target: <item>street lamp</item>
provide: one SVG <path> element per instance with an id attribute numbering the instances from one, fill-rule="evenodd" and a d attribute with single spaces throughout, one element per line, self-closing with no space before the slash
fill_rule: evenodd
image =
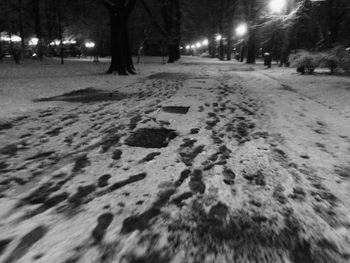
<path id="1" fill-rule="evenodd" d="M 222 39 L 222 35 L 218 34 L 216 37 L 216 41 L 221 41 Z"/>
<path id="2" fill-rule="evenodd" d="M 22 40 L 21 37 L 20 37 L 16 35 L 12 35 L 10 38 L 10 41 L 15 42 L 20 42 Z"/>
<path id="3" fill-rule="evenodd" d="M 93 42 L 86 42 L 85 45 L 86 48 L 91 49 L 95 47 L 95 43 Z"/>
<path id="4" fill-rule="evenodd" d="M 240 37 L 244 36 L 248 31 L 248 28 L 247 24 L 243 23 L 239 25 L 238 25 L 235 31 L 236 31 L 236 35 Z"/>
<path id="5" fill-rule="evenodd" d="M 271 0 L 269 6 L 272 13 L 281 13 L 285 7 L 286 5 L 286 0 Z"/>
<path id="6" fill-rule="evenodd" d="M 22 40 L 21 37 L 20 37 L 16 35 L 11 35 L 9 36 L 7 32 L 0 32 L 0 41 L 11 42 L 20 42 Z"/>
<path id="7" fill-rule="evenodd" d="M 84 44 L 87 49 L 92 51 L 88 52 L 93 56 L 94 59 L 93 62 L 99 62 L 98 56 L 95 49 L 94 49 L 96 45 L 95 43 L 91 41 L 86 41 L 88 42 L 84 42 L 86 43 Z"/>
<path id="8" fill-rule="evenodd" d="M 196 43 L 196 48 L 201 48 L 202 46 L 203 45 L 199 42 Z"/>
<path id="9" fill-rule="evenodd" d="M 205 39 L 202 43 L 203 46 L 208 46 L 209 44 L 209 40 L 207 39 Z"/>
<path id="10" fill-rule="evenodd" d="M 37 46 L 39 42 L 39 39 L 35 37 L 33 37 L 29 40 L 29 44 L 28 42 L 29 46 Z"/>

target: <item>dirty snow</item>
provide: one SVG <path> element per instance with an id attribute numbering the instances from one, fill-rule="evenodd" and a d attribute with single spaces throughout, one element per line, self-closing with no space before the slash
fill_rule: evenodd
<path id="1" fill-rule="evenodd" d="M 350 262 L 350 158 L 349 78 L 323 75 L 299 76 L 289 69 L 265 70 L 260 66 L 249 67 L 243 64 L 196 58 L 183 58 L 181 62 L 173 65 L 163 65 L 160 58 L 145 58 L 143 63 L 137 66 L 139 74 L 127 77 L 102 75 L 109 61 L 96 64 L 86 61 L 69 60 L 63 67 L 56 60 L 46 60 L 43 64 L 28 61 L 19 66 L 8 63 L 0 64 L 1 121 L 0 126 L 0 262 L 247 262 Z"/>

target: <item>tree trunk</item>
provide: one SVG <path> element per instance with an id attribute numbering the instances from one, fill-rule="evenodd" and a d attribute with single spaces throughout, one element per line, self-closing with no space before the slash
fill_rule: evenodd
<path id="1" fill-rule="evenodd" d="M 284 66 L 282 65 L 289 66 L 288 59 L 290 52 L 291 40 L 292 28 L 288 28 L 284 33 L 284 38 L 282 46 L 280 58 L 280 62 L 279 66 Z"/>
<path id="2" fill-rule="evenodd" d="M 250 32 L 248 40 L 247 49 L 247 63 L 250 64 L 254 64 L 256 61 L 256 31 L 255 29 L 251 29 Z"/>
<path id="3" fill-rule="evenodd" d="M 233 30 L 231 26 L 228 26 L 227 43 L 227 48 L 226 53 L 227 53 L 226 57 L 228 61 L 231 61 L 232 59 L 232 32 Z"/>
<path id="4" fill-rule="evenodd" d="M 244 41 L 240 49 L 240 62 L 244 62 L 245 52 L 245 41 Z"/>
<path id="5" fill-rule="evenodd" d="M 232 60 L 232 41 L 230 40 L 228 40 L 227 49 L 227 60 L 230 61 Z"/>
<path id="6" fill-rule="evenodd" d="M 132 56 L 129 45 L 128 32 L 128 18 L 134 6 L 135 6 L 136 0 L 127 1 L 126 0 L 122 1 L 114 1 L 115 4 L 106 4 L 107 10 L 108 8 L 110 18 L 111 36 L 111 58 L 112 56 L 110 67 L 106 73 L 108 74 L 117 73 L 121 75 L 135 74 L 135 70 L 132 59 Z"/>
<path id="7" fill-rule="evenodd" d="M 18 10 L 19 8 L 18 14 L 19 30 L 20 35 L 21 39 L 21 43 L 22 51 L 26 50 L 25 49 L 25 40 L 23 24 L 23 11 L 22 0 L 18 0 Z"/>
<path id="8" fill-rule="evenodd" d="M 160 0 L 163 1 L 161 5 L 161 13 L 165 24 L 165 28 L 167 35 L 168 62 L 169 63 L 173 63 L 180 58 L 180 52 L 179 48 L 180 42 L 180 38 L 181 14 L 179 0 L 167 1 Z"/>
<path id="9" fill-rule="evenodd" d="M 177 61 L 180 57 L 180 55 L 179 44 L 177 40 L 173 40 L 167 47 L 168 51 L 168 63 L 173 63 Z"/>
<path id="10" fill-rule="evenodd" d="M 33 12 L 34 16 L 35 32 L 36 36 L 38 39 L 38 46 L 37 44 L 38 50 L 38 57 L 40 61 L 42 61 L 44 53 L 44 47 L 42 31 L 41 22 L 40 6 L 41 2 L 40 0 L 34 0 L 32 1 L 33 5 Z"/>
<path id="11" fill-rule="evenodd" d="M 180 54 L 180 50 L 181 32 L 181 20 L 182 16 L 181 11 L 180 4 L 179 0 L 175 0 L 174 2 L 175 14 L 175 18 L 174 16 L 175 22 L 175 39 L 174 43 L 175 47 L 174 51 L 175 59 L 176 61 L 180 59 L 181 55 Z"/>
<path id="12" fill-rule="evenodd" d="M 57 2 L 53 2 L 50 0 L 46 0 L 45 3 L 45 11 L 46 29 L 48 38 L 50 41 L 52 40 L 54 35 L 53 32 L 54 29 L 56 25 L 57 17 Z"/>
<path id="13" fill-rule="evenodd" d="M 3 58 L 2 45 L 0 41 L 0 43 L 0 61 L 1 63 Z"/>
<path id="14" fill-rule="evenodd" d="M 144 45 L 148 39 L 148 35 L 147 33 L 144 39 L 140 44 L 138 50 L 137 64 L 139 64 L 141 59 L 142 52 L 144 48 Z"/>
<path id="15" fill-rule="evenodd" d="M 159 0 L 161 7 L 161 16 L 164 22 L 164 27 L 157 21 L 156 17 L 148 6 L 145 0 L 141 0 L 141 3 L 146 11 L 150 17 L 153 23 L 159 30 L 162 35 L 166 41 L 166 47 L 168 54 L 168 63 L 173 63 L 180 58 L 180 53 L 181 31 L 181 21 L 182 17 L 180 5 L 180 0 L 173 0 L 169 1 L 165 0 Z"/>
<path id="16" fill-rule="evenodd" d="M 256 17 L 256 1 L 254 0 L 248 0 L 246 4 L 246 17 L 248 18 L 249 24 L 249 31 L 247 47 L 247 61 L 245 61 L 249 64 L 254 64 L 256 59 L 256 29 L 252 27 L 255 23 Z"/>
<path id="17" fill-rule="evenodd" d="M 221 37 L 220 41 L 219 42 L 219 58 L 220 60 L 224 60 L 224 51 L 223 32 L 224 24 L 223 26 L 224 20 L 224 11 L 225 13 L 224 6 L 224 0 L 221 0 L 220 2 L 220 6 L 219 23 L 219 30 Z"/>
<path id="18" fill-rule="evenodd" d="M 209 54 L 210 58 L 215 58 L 216 54 L 216 42 L 211 38 L 210 37 L 209 44 Z"/>
<path id="19" fill-rule="evenodd" d="M 58 20 L 58 26 L 60 41 L 60 53 L 61 63 L 63 66 L 64 62 L 64 54 L 63 37 L 62 21 L 61 12 L 62 12 L 61 7 L 61 3 L 58 3 L 57 5 L 57 0 L 56 1 L 57 16 Z"/>
<path id="20" fill-rule="evenodd" d="M 257 1 L 255 0 L 247 0 L 244 7 L 245 9 L 245 15 L 248 22 L 249 30 L 248 34 L 247 49 L 247 63 L 250 64 L 254 64 L 255 62 L 256 42 L 256 30 L 254 26 L 256 22 L 256 15 L 257 11 L 256 8 Z"/>

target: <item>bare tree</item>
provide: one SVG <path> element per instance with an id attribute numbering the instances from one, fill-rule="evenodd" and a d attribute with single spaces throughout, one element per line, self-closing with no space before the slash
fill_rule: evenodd
<path id="1" fill-rule="evenodd" d="M 42 24 L 41 17 L 41 0 L 32 0 L 33 13 L 35 32 L 36 36 L 38 39 L 38 57 L 40 61 L 43 59 L 44 51 L 44 43 L 43 32 L 41 22 Z"/>
<path id="2" fill-rule="evenodd" d="M 254 64 L 256 59 L 256 29 L 255 24 L 257 24 L 257 8 L 258 10 L 257 4 L 258 4 L 256 0 L 246 0 L 245 3 L 245 12 L 246 18 L 248 22 L 249 31 L 247 45 L 247 61 L 245 61 L 249 64 Z"/>
<path id="3" fill-rule="evenodd" d="M 145 0 L 140 0 L 146 12 L 150 17 L 153 23 L 165 39 L 165 43 L 167 47 L 168 59 L 168 63 L 173 63 L 180 58 L 180 52 L 181 30 L 181 25 L 182 13 L 181 11 L 180 0 L 157 0 L 160 7 L 160 13 L 162 20 L 160 23 L 148 5 Z"/>
<path id="4" fill-rule="evenodd" d="M 135 69 L 133 63 L 129 44 L 128 33 L 128 19 L 130 15 L 136 4 L 136 0 L 103 0 L 103 4 L 107 9 L 109 14 L 110 22 L 111 44 L 111 56 L 112 58 L 110 66 L 106 74 L 117 73 L 121 75 L 135 74 Z"/>

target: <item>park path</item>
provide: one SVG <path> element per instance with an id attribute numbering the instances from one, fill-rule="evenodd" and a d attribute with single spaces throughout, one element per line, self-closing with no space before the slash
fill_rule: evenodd
<path id="1" fill-rule="evenodd" d="M 256 262 L 350 262 L 350 162 L 350 121 L 335 112 L 299 94 L 292 88 L 244 66 L 207 64 L 203 65 L 184 64 L 166 72 L 153 74 L 122 90 L 99 91 L 92 88 L 42 100 L 47 101 L 65 101 L 63 106 L 53 107 L 1 124 L 0 173 L 0 262 Z"/>

